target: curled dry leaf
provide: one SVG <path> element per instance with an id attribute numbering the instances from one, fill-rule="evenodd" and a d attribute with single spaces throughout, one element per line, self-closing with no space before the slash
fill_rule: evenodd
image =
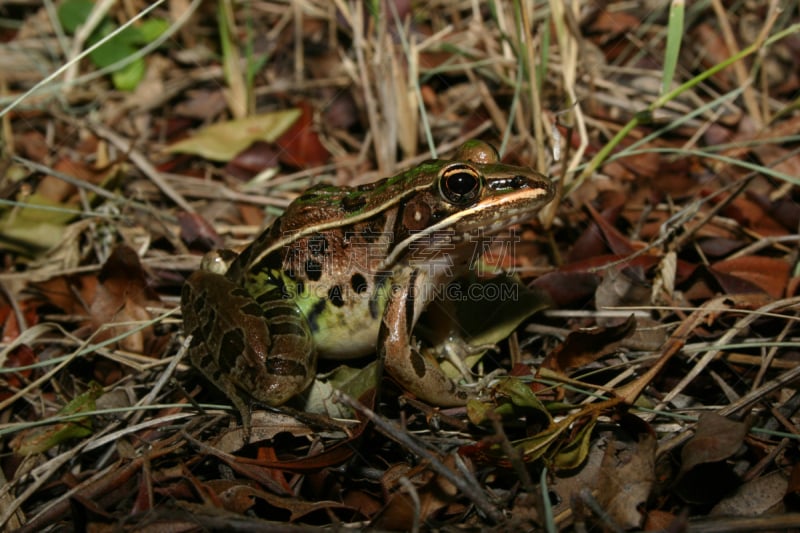
<path id="1" fill-rule="evenodd" d="M 649 433 L 641 433 L 637 442 L 610 441 L 602 462 L 596 485 L 599 502 L 615 523 L 625 529 L 641 527 L 644 518 L 641 511 L 647 502 L 655 480 L 655 455 L 657 444 L 655 436 Z"/>
<path id="2" fill-rule="evenodd" d="M 103 266 L 98 276 L 99 283 L 94 298 L 89 307 L 91 325 L 93 329 L 102 329 L 95 340 L 99 341 L 119 336 L 118 342 L 120 347 L 136 353 L 143 353 L 149 339 L 153 338 L 152 326 L 141 329 L 139 323 L 148 321 L 152 318 L 145 305 L 158 300 L 158 296 L 148 287 L 144 271 L 136 253 L 125 245 L 116 248 Z M 120 324 L 109 327 L 113 323 Z"/>

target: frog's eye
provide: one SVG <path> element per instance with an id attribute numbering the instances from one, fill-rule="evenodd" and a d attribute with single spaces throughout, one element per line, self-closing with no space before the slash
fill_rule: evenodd
<path id="1" fill-rule="evenodd" d="M 468 205 L 474 202 L 479 196 L 482 183 L 480 175 L 472 167 L 465 165 L 457 164 L 446 168 L 442 173 L 439 182 L 439 186 L 440 194 L 450 203 L 461 206 Z"/>

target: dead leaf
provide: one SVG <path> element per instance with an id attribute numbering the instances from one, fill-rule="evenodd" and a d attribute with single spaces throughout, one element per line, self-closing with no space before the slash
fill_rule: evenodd
<path id="1" fill-rule="evenodd" d="M 224 241 L 209 222 L 201 216 L 195 213 L 190 213 L 182 212 L 178 214 L 178 221 L 180 228 L 180 235 L 183 242 L 188 246 L 192 248 L 196 248 L 204 252 L 224 248 Z"/>
<path id="2" fill-rule="evenodd" d="M 13 395 L 13 391 L 7 389 L 6 386 L 11 389 L 21 389 L 29 379 L 32 374 L 33 370 L 29 368 L 15 372 L 12 369 L 20 367 L 27 367 L 39 361 L 38 357 L 34 351 L 27 345 L 19 345 L 8 353 L 5 358 L 2 365 L 3 369 L 12 370 L 3 372 L 2 376 L 5 382 L 0 381 L 4 385 L 0 392 L 0 400 L 4 399 Z"/>
<path id="3" fill-rule="evenodd" d="M 281 162 L 296 168 L 311 168 L 323 165 L 329 160 L 330 154 L 321 142 L 318 135 L 313 126 L 313 110 L 310 103 L 303 101 L 298 105 L 301 114 L 288 130 L 276 140 L 276 144 L 281 148 L 280 157 Z"/>
<path id="4" fill-rule="evenodd" d="M 598 501 L 614 522 L 624 529 L 641 528 L 644 518 L 641 511 L 647 502 L 655 480 L 655 455 L 657 444 L 655 436 L 649 433 L 640 433 L 637 442 L 626 442 L 615 440 L 610 442 L 603 459 L 595 487 Z"/>
<path id="5" fill-rule="evenodd" d="M 784 291 L 787 286 L 790 274 L 790 264 L 782 259 L 760 256 L 744 256 L 715 263 L 708 269 L 715 274 L 722 273 L 742 279 L 758 287 L 774 298 L 780 298 L 784 296 Z"/>
<path id="6" fill-rule="evenodd" d="M 372 526 L 377 529 L 400 530 L 410 530 L 424 523 L 447 506 L 457 495 L 456 489 L 446 480 L 429 469 L 415 468 L 403 463 L 390 467 L 384 474 L 381 480 L 387 505 L 373 521 Z M 455 469 L 453 455 L 448 455 L 441 460 L 447 468 Z M 415 493 L 412 498 L 411 491 Z"/>
<path id="7" fill-rule="evenodd" d="M 89 309 L 92 329 L 103 329 L 94 339 L 98 341 L 120 336 L 118 342 L 121 347 L 135 353 L 142 353 L 149 340 L 153 337 L 152 325 L 140 330 L 138 323 L 148 321 L 152 318 L 146 307 L 150 303 L 158 301 L 158 297 L 147 284 L 146 277 L 137 254 L 128 246 L 119 246 L 112 253 L 99 273 L 97 291 Z M 118 322 L 127 323 L 108 327 L 103 327 Z"/>
<path id="8" fill-rule="evenodd" d="M 698 420 L 696 433 L 683 447 L 681 455 L 681 472 L 685 473 L 700 464 L 725 460 L 730 457 L 738 451 L 749 429 L 746 424 L 730 420 L 713 412 L 707 412 L 700 415 Z"/>
<path id="9" fill-rule="evenodd" d="M 198 131 L 191 137 L 173 144 L 167 148 L 170 153 L 191 153 L 215 161 L 226 162 L 232 159 L 240 152 L 256 141 L 273 142 L 291 127 L 299 117 L 302 112 L 298 109 L 287 109 L 285 110 L 265 113 L 237 120 L 213 124 Z"/>
<path id="10" fill-rule="evenodd" d="M 258 140 L 240 152 L 231 160 L 226 164 L 225 169 L 226 174 L 244 181 L 252 178 L 262 171 L 277 167 L 279 159 L 279 148 L 274 144 Z"/>
<path id="11" fill-rule="evenodd" d="M 770 473 L 747 482 L 738 487 L 735 493 L 716 504 L 710 511 L 709 516 L 758 516 L 769 513 L 784 512 L 783 503 L 783 498 L 789 482 L 782 471 L 774 471 Z"/>
<path id="12" fill-rule="evenodd" d="M 562 344 L 547 355 L 540 368 L 548 368 L 557 372 L 566 373 L 571 369 L 582 367 L 618 349 L 621 342 L 627 337 L 632 334 L 636 325 L 636 319 L 631 315 L 626 321 L 614 327 L 600 327 L 589 330 L 574 331 L 569 334 Z"/>
<path id="13" fill-rule="evenodd" d="M 561 308 L 579 302 L 589 301 L 594 294 L 598 285 L 602 279 L 599 274 L 573 271 L 553 271 L 538 277 L 533 281 L 533 286 L 546 292 L 553 303 L 553 308 Z"/>

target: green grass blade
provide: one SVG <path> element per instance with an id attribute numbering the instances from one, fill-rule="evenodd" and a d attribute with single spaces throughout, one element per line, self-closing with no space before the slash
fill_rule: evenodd
<path id="1" fill-rule="evenodd" d="M 673 0 L 670 7 L 667 34 L 667 38 L 663 70 L 662 87 L 662 94 L 666 94 L 670 89 L 674 76 L 679 55 L 682 38 L 684 30 L 684 0 Z"/>

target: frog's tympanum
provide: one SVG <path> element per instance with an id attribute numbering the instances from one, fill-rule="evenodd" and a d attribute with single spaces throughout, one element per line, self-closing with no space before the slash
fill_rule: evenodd
<path id="1" fill-rule="evenodd" d="M 291 203 L 285 213 L 236 257 L 224 273 L 207 268 L 191 274 L 182 292 L 182 308 L 186 334 L 193 335 L 189 351 L 191 363 L 232 400 L 249 428 L 251 403 L 279 406 L 308 387 L 315 377 L 317 358 L 347 359 L 376 353 L 388 373 L 403 387 L 422 399 L 440 406 L 465 405 L 473 390 L 448 379 L 433 356 L 421 353 L 410 334 L 419 316 L 443 286 L 474 264 L 481 239 L 530 217 L 554 197 L 552 182 L 533 170 L 500 163 L 496 150 L 482 141 L 470 141 L 461 146 L 452 160 L 429 160 L 392 177 L 357 187 L 314 186 Z"/>

